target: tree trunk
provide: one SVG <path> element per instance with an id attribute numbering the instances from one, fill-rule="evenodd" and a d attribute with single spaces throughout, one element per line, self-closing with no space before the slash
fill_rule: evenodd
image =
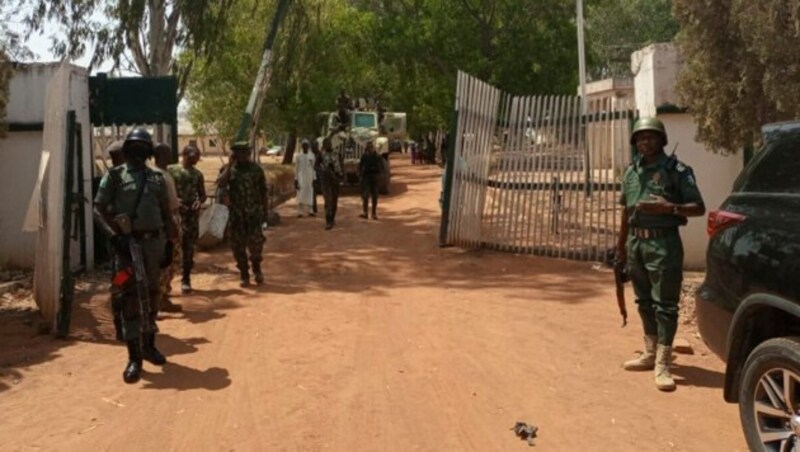
<path id="1" fill-rule="evenodd" d="M 283 159 L 282 164 L 287 165 L 292 164 L 293 159 L 293 155 L 296 147 L 297 141 L 297 135 L 295 131 L 289 132 L 289 134 Z"/>

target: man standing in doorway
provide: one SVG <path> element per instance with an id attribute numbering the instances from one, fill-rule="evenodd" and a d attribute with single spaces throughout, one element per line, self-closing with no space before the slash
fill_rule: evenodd
<path id="1" fill-rule="evenodd" d="M 322 151 L 317 162 L 316 172 L 320 177 L 325 206 L 326 222 L 326 230 L 332 229 L 335 224 L 335 218 L 337 210 L 340 184 L 343 178 L 343 174 L 341 162 L 341 155 L 333 149 L 330 138 L 324 138 L 322 146 Z"/>
<path id="2" fill-rule="evenodd" d="M 312 211 L 314 191 L 313 184 L 316 177 L 314 169 L 315 163 L 315 156 L 310 150 L 310 144 L 308 140 L 304 139 L 301 145 L 302 151 L 294 154 L 293 159 L 296 195 L 297 200 L 298 218 L 305 215 L 314 216 Z"/>
<path id="3" fill-rule="evenodd" d="M 376 153 L 373 140 L 371 140 L 367 142 L 364 153 L 361 158 L 359 164 L 359 171 L 362 187 L 362 200 L 363 212 L 360 217 L 366 219 L 368 215 L 369 200 L 372 199 L 372 207 L 371 214 L 373 220 L 377 220 L 378 186 L 378 182 L 383 164 L 382 157 Z"/>
<path id="4" fill-rule="evenodd" d="M 207 198 L 204 185 L 204 176 L 196 167 L 200 157 L 200 152 L 195 146 L 189 145 L 182 150 L 182 161 L 178 164 L 170 165 L 168 169 L 175 181 L 178 194 L 181 204 L 180 208 L 181 222 L 182 281 L 181 288 L 183 294 L 192 292 L 191 281 L 191 273 L 193 266 L 194 247 L 199 235 L 199 215 L 201 207 Z"/>
<path id="5" fill-rule="evenodd" d="M 263 283 L 264 279 L 261 267 L 264 240 L 263 229 L 266 223 L 268 204 L 266 180 L 262 167 L 251 161 L 250 143 L 238 142 L 233 145 L 232 162 L 225 166 L 217 181 L 218 187 L 227 191 L 229 200 L 229 223 L 231 248 L 241 277 L 240 287 L 248 287 L 250 283 L 250 276 L 247 251 L 257 285 Z"/>
<path id="6" fill-rule="evenodd" d="M 678 325 L 679 305 L 682 281 L 683 249 L 678 227 L 687 224 L 687 217 L 700 216 L 705 213 L 704 203 L 691 168 L 663 151 L 668 142 L 666 130 L 662 122 L 656 118 L 640 118 L 634 126 L 630 142 L 638 150 L 638 156 L 623 174 L 621 202 L 623 207 L 619 240 L 617 247 L 618 264 L 628 266 L 644 331 L 645 351 L 637 358 L 624 363 L 623 367 L 630 371 L 654 370 L 657 389 L 671 392 L 676 386 L 669 369 L 672 357 L 672 346 Z"/>

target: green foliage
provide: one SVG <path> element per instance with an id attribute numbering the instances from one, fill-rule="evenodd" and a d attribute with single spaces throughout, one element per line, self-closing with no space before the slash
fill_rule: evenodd
<path id="1" fill-rule="evenodd" d="M 613 76 L 630 76 L 630 57 L 633 52 L 653 43 L 673 41 L 679 29 L 677 21 L 672 14 L 672 0 L 596 0 L 586 4 L 587 47 L 592 60 L 588 71 L 593 79 L 601 79 Z"/>
<path id="2" fill-rule="evenodd" d="M 221 36 L 226 28 L 226 13 L 237 0 L 33 0 L 18 0 L 19 9 L 29 12 L 24 19 L 31 32 L 45 32 L 45 26 L 54 23 L 61 24 L 60 33 L 51 34 L 51 50 L 57 57 L 71 59 L 81 57 L 91 48 L 92 57 L 89 67 L 95 67 L 106 61 L 113 61 L 113 70 L 122 69 L 148 76 L 155 76 L 173 74 L 179 78 L 179 98 L 194 60 L 187 55 L 211 57 L 218 48 Z M 187 56 L 178 61 L 174 57 L 181 48 Z"/>
<path id="3" fill-rule="evenodd" d="M 698 137 L 716 152 L 732 152 L 760 141 L 760 128 L 764 123 L 800 118 L 800 6 L 800 0 L 764 0 L 756 2 L 745 0 L 675 0 L 674 11 L 682 27 L 678 40 L 686 62 L 678 87 L 684 102 L 690 109 L 698 126 Z"/>
<path id="4" fill-rule="evenodd" d="M 262 117 L 262 128 L 269 133 L 283 130 L 302 135 L 316 135 L 316 113 L 331 110 L 342 87 L 353 97 L 378 97 L 387 110 L 408 112 L 412 131 L 418 133 L 448 125 L 453 104 L 456 76 L 458 69 L 475 74 L 509 92 L 531 94 L 540 93 L 559 94 L 574 93 L 577 82 L 577 50 L 573 3 L 565 0 L 540 0 L 536 2 L 520 2 L 513 0 L 395 0 L 391 2 L 372 0 L 294 0 L 275 45 L 271 81 Z M 241 0 L 228 13 L 237 17 L 224 43 L 225 55 L 197 62 L 189 89 L 192 120 L 210 124 L 231 104 L 239 114 L 218 119 L 226 124 L 215 126 L 223 133 L 230 134 L 236 128 L 255 77 L 263 41 L 276 1 Z"/>

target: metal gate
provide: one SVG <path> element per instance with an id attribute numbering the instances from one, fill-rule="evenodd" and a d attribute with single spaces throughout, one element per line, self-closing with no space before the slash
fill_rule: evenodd
<path id="1" fill-rule="evenodd" d="M 583 260 L 605 261 L 616 243 L 620 211 L 618 204 L 622 171 L 630 162 L 631 150 L 628 140 L 631 124 L 636 114 L 627 103 L 615 98 L 589 99 L 586 116 L 582 114 L 580 97 L 574 96 L 537 96 L 513 97 L 467 74 L 459 73 L 456 97 L 456 126 L 455 143 L 451 148 L 446 175 L 443 226 L 443 243 L 472 248 L 484 247 L 498 250 Z"/>

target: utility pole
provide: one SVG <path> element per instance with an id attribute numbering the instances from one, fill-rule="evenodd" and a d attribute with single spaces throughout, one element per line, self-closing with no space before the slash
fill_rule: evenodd
<path id="1" fill-rule="evenodd" d="M 584 193 L 587 198 L 592 194 L 592 187 L 591 183 L 592 175 L 590 150 L 586 138 L 589 125 L 588 120 L 588 106 L 586 90 L 585 51 L 584 34 L 584 25 L 583 0 L 576 0 L 579 65 L 580 94 L 581 98 L 581 140 L 583 144 L 584 152 Z"/>
<path id="2" fill-rule="evenodd" d="M 584 117 L 587 113 L 586 87 L 585 50 L 583 0 L 576 0 L 577 14 L 578 51 L 579 57 L 579 73 L 580 85 L 581 107 L 581 112 Z"/>
<path id="3" fill-rule="evenodd" d="M 234 142 L 248 140 L 252 146 L 254 161 L 258 151 L 255 142 L 257 127 L 266 91 L 269 84 L 270 64 L 272 49 L 278 30 L 292 0 L 280 0 L 264 44 L 261 64 L 249 98 L 247 106 L 242 118 L 239 129 L 236 135 Z"/>

